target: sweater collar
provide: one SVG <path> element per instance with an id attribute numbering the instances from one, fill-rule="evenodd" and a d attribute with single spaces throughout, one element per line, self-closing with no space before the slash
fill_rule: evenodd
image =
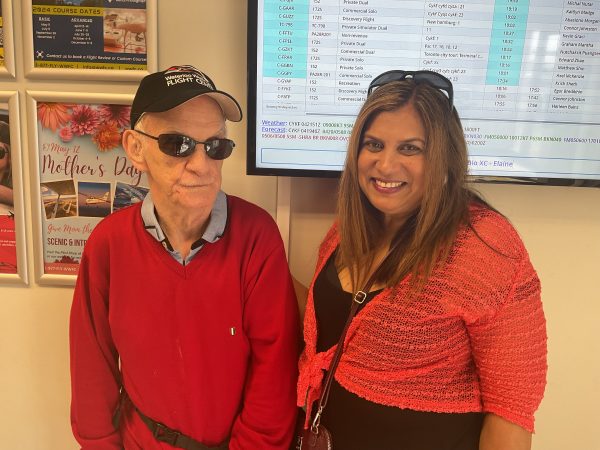
<path id="1" fill-rule="evenodd" d="M 185 261 L 178 252 L 174 250 L 169 242 L 167 237 L 160 225 L 155 211 L 155 207 L 150 191 L 146 196 L 143 201 L 141 209 L 141 215 L 146 231 L 164 247 L 171 255 L 174 259 L 186 266 L 199 251 L 205 243 L 215 243 L 222 235 L 225 229 L 227 221 L 227 199 L 226 195 L 223 191 L 219 191 L 211 212 L 208 225 L 201 238 L 193 244 L 190 252 Z"/>

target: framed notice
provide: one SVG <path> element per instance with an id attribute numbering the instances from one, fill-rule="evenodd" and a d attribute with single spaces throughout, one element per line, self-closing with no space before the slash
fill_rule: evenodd
<path id="1" fill-rule="evenodd" d="M 25 226 L 21 152 L 20 145 L 20 131 L 18 97 L 17 92 L 0 92 L 0 283 L 24 284 L 28 283 L 27 270 L 27 259 Z"/>
<path id="2" fill-rule="evenodd" d="M 15 77 L 14 62 L 13 30 L 12 21 L 12 4 L 10 0 L 0 0 L 0 78 Z"/>
<path id="3" fill-rule="evenodd" d="M 122 132 L 130 126 L 130 107 L 133 97 L 129 95 L 85 94 L 66 94 L 28 91 L 27 105 L 30 124 L 29 129 L 34 131 L 31 137 L 31 155 L 34 229 L 36 277 L 38 282 L 50 284 L 74 284 L 84 246 L 91 232 L 104 217 L 121 208 L 142 201 L 148 191 L 146 177 L 129 162 L 121 145 Z"/>
<path id="4" fill-rule="evenodd" d="M 34 78 L 67 78 L 105 80 L 138 80 L 149 73 L 156 71 L 157 61 L 157 33 L 156 0 L 25 0 L 23 4 L 23 21 L 26 46 L 24 51 L 26 76 Z"/>

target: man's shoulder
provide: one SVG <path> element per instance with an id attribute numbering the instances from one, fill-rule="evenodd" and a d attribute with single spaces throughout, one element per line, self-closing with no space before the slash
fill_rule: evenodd
<path id="1" fill-rule="evenodd" d="M 90 239 L 94 240 L 99 239 L 108 239 L 117 235 L 121 238 L 125 233 L 133 231 L 133 225 L 137 217 L 140 216 L 140 211 L 141 203 L 120 209 L 103 218 L 96 226 L 90 235 Z"/>
<path id="2" fill-rule="evenodd" d="M 228 218 L 237 221 L 241 221 L 244 226 L 251 226 L 255 224 L 262 226 L 268 223 L 275 225 L 274 221 L 270 214 L 260 206 L 238 197 L 231 195 L 227 195 L 228 213 Z"/>
<path id="3" fill-rule="evenodd" d="M 228 195 L 228 215 L 225 233 L 231 239 L 242 242 L 241 246 L 253 248 L 256 244 L 264 248 L 271 248 L 278 246 L 282 246 L 282 239 L 278 228 L 272 216 L 264 209 L 248 201 L 235 196 Z"/>

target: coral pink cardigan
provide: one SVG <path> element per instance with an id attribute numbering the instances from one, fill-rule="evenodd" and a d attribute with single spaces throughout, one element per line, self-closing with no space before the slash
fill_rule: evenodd
<path id="1" fill-rule="evenodd" d="M 422 292 L 412 299 L 407 298 L 407 280 L 384 290 L 366 305 L 353 320 L 344 343 L 345 348 L 335 376 L 343 387 L 365 399 L 380 404 L 422 411 L 445 412 L 487 412 L 494 413 L 533 432 L 534 414 L 542 399 L 546 382 L 546 330 L 540 295 L 540 283 L 523 244 L 516 231 L 504 217 L 486 208 L 471 206 L 471 219 L 478 236 L 466 226 L 459 231 L 447 263 L 433 271 Z M 306 346 L 299 363 L 298 406 L 311 405 L 319 397 L 324 370 L 329 366 L 335 347 L 321 353 L 316 353 L 317 331 L 313 300 L 314 279 L 309 294 L 304 323 L 304 337 Z M 335 224 L 321 244 L 315 278 L 340 242 Z"/>

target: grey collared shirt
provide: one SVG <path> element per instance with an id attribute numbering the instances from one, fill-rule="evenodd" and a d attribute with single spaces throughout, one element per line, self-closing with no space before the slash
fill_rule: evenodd
<path id="1" fill-rule="evenodd" d="M 171 255 L 175 259 L 183 265 L 187 265 L 206 243 L 214 243 L 221 237 L 225 229 L 227 218 L 227 201 L 225 193 L 219 190 L 209 218 L 209 223 L 202 237 L 192 244 L 191 251 L 184 260 L 181 255 L 177 250 L 173 249 L 160 225 L 157 217 L 155 211 L 154 203 L 150 191 L 146 196 L 143 201 L 141 209 L 141 214 L 145 228 Z"/>

